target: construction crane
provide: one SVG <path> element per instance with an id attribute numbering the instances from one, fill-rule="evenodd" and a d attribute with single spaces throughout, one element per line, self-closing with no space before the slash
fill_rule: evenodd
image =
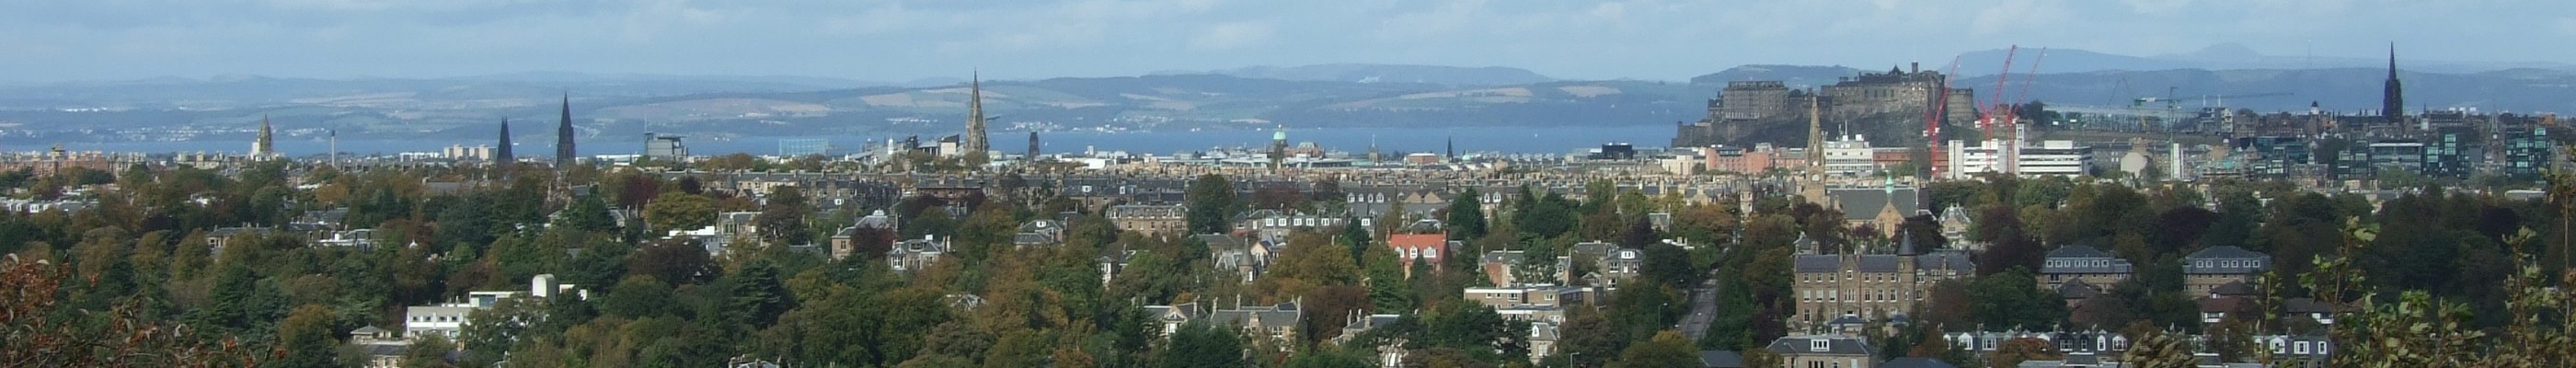
<path id="1" fill-rule="evenodd" d="M 1996 87 L 1988 101 L 1990 106 L 1978 123 L 1983 135 L 1982 139 L 1991 140 L 1995 139 L 1994 134 L 1995 125 L 2009 123 L 2000 119 L 2009 119 L 2008 107 L 2003 101 L 2003 90 L 2008 86 L 2009 74 L 2012 62 L 2017 55 L 2018 45 L 2012 45 L 2008 50 L 2006 58 L 2003 63 L 2002 71 L 1998 74 Z"/>
<path id="2" fill-rule="evenodd" d="M 1927 158 L 1923 161 L 1928 166 L 1925 179 L 1938 178 L 1943 174 L 1942 165 L 1938 164 L 1943 153 L 1940 133 L 1943 120 L 1947 117 L 1948 100 L 1950 93 L 1949 78 L 1956 75 L 1956 69 L 1959 63 L 1959 57 L 1955 56 L 1948 73 L 1941 75 L 1940 81 L 1933 91 L 1935 95 L 1932 106 L 1926 109 L 1923 134 L 1927 144 Z"/>

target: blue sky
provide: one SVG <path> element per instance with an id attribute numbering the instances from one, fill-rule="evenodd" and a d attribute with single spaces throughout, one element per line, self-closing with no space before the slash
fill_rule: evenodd
<path id="1" fill-rule="evenodd" d="M 704 75 L 801 75 L 887 81 L 964 76 L 972 68 L 997 78 L 1133 75 L 1157 71 L 1332 63 L 1385 63 L 1521 67 L 1554 77 L 1677 80 L 1742 64 L 1832 64 L 1878 66 L 1914 61 L 1935 64 L 1960 52 L 2017 44 L 2134 55 L 2186 53 L 2219 43 L 2240 43 L 2267 54 L 2372 57 L 2393 41 L 2411 58 L 2468 61 L 2576 61 L 2576 1 L 2389 0 L 1902 0 L 1588 1 L 1370 0 L 1332 1 L 1111 0 L 943 1 L 835 0 L 81 0 L 31 0 L 6 5 L 0 19 L 0 81 L 37 82 L 242 74 L 300 77 L 434 77 L 538 71 Z"/>

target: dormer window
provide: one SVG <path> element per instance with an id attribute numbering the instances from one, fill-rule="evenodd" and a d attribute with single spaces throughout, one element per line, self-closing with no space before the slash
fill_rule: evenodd
<path id="1" fill-rule="evenodd" d="M 1824 339 L 1814 339 L 1810 341 L 1810 349 L 1814 352 L 1825 352 L 1830 350 L 1832 341 Z"/>

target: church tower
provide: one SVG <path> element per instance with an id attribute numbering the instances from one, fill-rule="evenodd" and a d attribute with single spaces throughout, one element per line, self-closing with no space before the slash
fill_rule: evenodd
<path id="1" fill-rule="evenodd" d="M 274 149 L 273 132 L 269 117 L 263 114 L 261 128 L 251 149 L 250 156 L 255 159 L 265 159 L 277 155 Z"/>
<path id="2" fill-rule="evenodd" d="M 1810 94 L 1809 127 L 1809 136 L 1806 152 L 1807 174 L 1800 192 L 1806 201 L 1825 205 L 1831 209 L 1831 202 L 1826 198 L 1825 169 L 1825 140 L 1822 128 L 1820 109 L 1822 95 Z"/>
<path id="3" fill-rule="evenodd" d="M 2398 76 L 2398 70 L 2395 60 L 2394 46 L 2392 42 L 2389 53 L 2388 74 L 2384 83 L 2384 96 L 2382 114 L 2383 118 L 2390 124 L 2404 124 L 2402 86 Z"/>
<path id="4" fill-rule="evenodd" d="M 498 142 L 495 150 L 492 164 L 496 166 L 505 165 L 514 161 L 513 144 L 511 140 L 511 134 L 507 119 L 505 117 L 501 122 L 499 133 Z"/>
<path id="5" fill-rule="evenodd" d="M 981 154 L 987 152 L 991 149 L 987 136 L 987 121 L 981 104 L 980 81 L 979 71 L 970 82 L 970 90 L 969 113 L 964 140 L 961 149 L 969 154 Z"/>
<path id="6" fill-rule="evenodd" d="M 1284 126 L 1276 127 L 1273 136 L 1273 141 L 1270 149 L 1269 158 L 1273 171 L 1284 170 L 1284 161 L 1287 157 L 1287 138 Z"/>
<path id="7" fill-rule="evenodd" d="M 1028 138 L 1028 148 L 1024 160 L 1031 165 L 1035 165 L 1038 161 L 1041 151 L 1040 139 L 1036 130 L 1030 130 Z"/>
<path id="8" fill-rule="evenodd" d="M 573 165 L 577 157 L 576 144 L 572 119 L 572 115 L 569 108 L 568 92 L 563 98 L 560 110 L 561 114 L 557 131 L 558 137 L 556 152 L 555 165 L 558 170 L 563 170 Z"/>

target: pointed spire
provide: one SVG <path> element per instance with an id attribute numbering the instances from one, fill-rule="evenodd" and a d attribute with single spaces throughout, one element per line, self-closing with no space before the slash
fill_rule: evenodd
<path id="1" fill-rule="evenodd" d="M 573 165 L 577 156 L 577 151 L 572 116 L 569 106 L 569 95 L 567 90 L 563 97 L 560 111 L 561 115 L 559 121 L 555 163 L 556 169 L 561 170 Z"/>
<path id="2" fill-rule="evenodd" d="M 251 150 L 251 155 L 255 158 L 263 158 L 275 155 L 272 124 L 270 118 L 267 114 L 263 114 L 261 127 L 253 146 Z"/>
<path id="3" fill-rule="evenodd" d="M 498 140 L 493 159 L 494 165 L 503 165 L 515 161 L 512 141 L 509 123 L 506 117 L 501 120 Z"/>
<path id="4" fill-rule="evenodd" d="M 2388 74 L 2384 87 L 2384 96 L 2382 114 L 2384 120 L 2390 124 L 2404 124 L 2403 91 L 2402 85 L 2398 77 L 2398 72 L 2394 42 L 2389 45 L 2389 61 Z"/>
<path id="5" fill-rule="evenodd" d="M 980 71 L 974 71 L 970 76 L 970 90 L 969 113 L 965 136 L 962 143 L 962 150 L 971 153 L 983 153 L 991 149 L 987 135 L 988 126 L 981 102 L 980 81 Z"/>
<path id="6" fill-rule="evenodd" d="M 1905 256 L 1910 256 L 1919 255 L 1914 238 L 1911 231 L 1905 231 L 1900 227 L 1900 245 L 1898 251 L 1898 255 Z"/>

